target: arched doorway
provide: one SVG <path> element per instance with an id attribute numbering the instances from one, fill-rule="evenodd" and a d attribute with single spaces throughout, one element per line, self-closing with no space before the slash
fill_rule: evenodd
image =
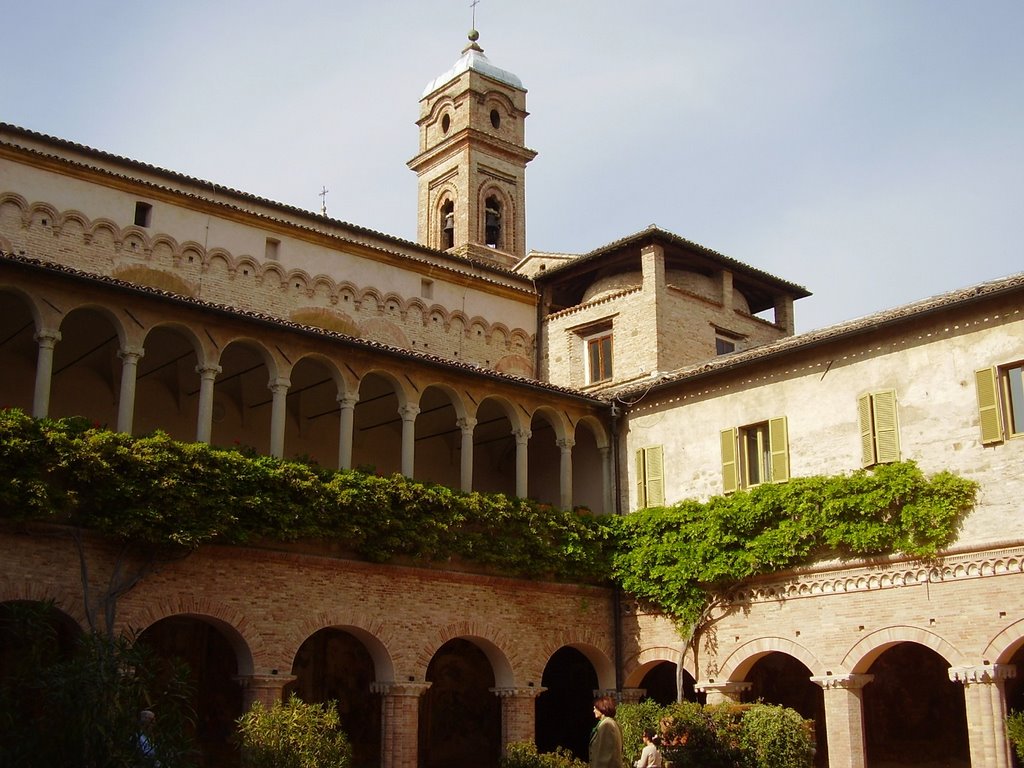
<path id="1" fill-rule="evenodd" d="M 492 690 L 495 686 L 495 675 L 490 662 L 482 650 L 469 640 L 458 638 L 445 643 L 433 657 L 427 669 L 426 680 L 431 684 L 420 701 L 419 726 L 419 749 L 420 765 L 424 768 L 496 768 L 501 749 L 501 724 L 500 701 Z"/>
<path id="2" fill-rule="evenodd" d="M 195 739 L 200 749 L 205 765 L 230 767 L 239 765 L 237 751 L 232 741 L 236 721 L 243 713 L 243 699 L 241 685 L 236 681 L 239 672 L 236 652 L 226 637 L 213 623 L 196 616 L 174 616 L 157 621 L 140 634 L 137 642 L 148 647 L 161 658 L 185 664 L 190 669 L 195 717 Z"/>
<path id="3" fill-rule="evenodd" d="M 535 732 L 538 751 L 551 752 L 557 747 L 568 748 L 578 759 L 587 760 L 590 734 L 594 726 L 593 705 L 595 693 L 599 686 L 597 673 L 592 663 L 583 653 L 573 647 L 563 647 L 553 654 L 545 667 L 541 685 L 546 689 L 537 699 Z"/>
<path id="4" fill-rule="evenodd" d="M 370 690 L 375 677 L 374 662 L 365 645 L 353 635 L 340 629 L 328 627 L 317 631 L 304 642 L 296 655 L 292 670 L 296 678 L 283 692 L 286 699 L 292 692 L 307 703 L 335 702 L 342 728 L 348 738 L 353 750 L 353 768 L 373 768 L 380 765 L 381 725 L 381 710 L 379 697 Z"/>
<path id="5" fill-rule="evenodd" d="M 949 663 L 934 651 L 916 643 L 907 642 L 892 646 L 875 659 L 868 671 L 875 679 L 864 688 L 863 705 L 868 765 L 901 768 L 912 766 L 970 768 L 970 763 L 965 700 L 961 684 L 950 681 L 948 675 Z"/>
<path id="6" fill-rule="evenodd" d="M 644 699 L 656 702 L 663 707 L 678 701 L 677 665 L 671 662 L 663 661 L 654 664 L 644 675 L 638 687 L 645 691 Z M 684 669 L 683 674 L 689 677 L 691 684 L 690 688 L 692 693 L 692 678 Z"/>

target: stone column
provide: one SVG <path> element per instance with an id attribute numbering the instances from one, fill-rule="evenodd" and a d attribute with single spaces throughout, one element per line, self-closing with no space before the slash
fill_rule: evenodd
<path id="1" fill-rule="evenodd" d="M 524 688 L 494 688 L 490 690 L 501 700 L 501 742 L 503 755 L 509 743 L 526 741 L 535 742 L 535 698 L 548 689 L 541 687 L 528 687 Z"/>
<path id="2" fill-rule="evenodd" d="M 61 333 L 57 330 L 44 329 L 35 334 L 34 338 L 37 342 L 38 346 L 32 416 L 36 418 L 46 418 L 49 414 L 49 404 L 52 380 L 53 359 L 55 344 L 61 340 Z"/>
<path id="3" fill-rule="evenodd" d="M 640 688 L 623 688 L 619 694 L 618 698 L 620 703 L 638 704 L 642 698 L 646 693 L 646 689 Z"/>
<path id="4" fill-rule="evenodd" d="M 352 468 L 352 458 L 354 427 L 354 408 L 359 399 L 358 394 L 342 394 L 337 397 L 340 412 L 339 425 L 339 456 L 338 461 L 339 469 L 347 470 Z"/>
<path id="5" fill-rule="evenodd" d="M 382 694 L 381 744 L 381 768 L 418 768 L 418 744 L 419 700 L 421 696 L 430 686 L 429 682 L 411 683 L 372 683 L 371 691 Z"/>
<path id="6" fill-rule="evenodd" d="M 211 439 L 214 396 L 214 387 L 216 376 L 223 371 L 220 365 L 211 365 L 205 366 L 199 365 L 194 369 L 200 376 L 200 385 L 198 407 L 196 438 L 197 442 L 209 443 Z"/>
<path id="7" fill-rule="evenodd" d="M 829 768 L 866 768 L 866 745 L 863 709 L 863 687 L 875 678 L 869 674 L 849 674 L 836 676 L 831 675 L 810 677 L 811 681 L 821 686 L 824 692 L 826 736 Z"/>
<path id="8" fill-rule="evenodd" d="M 528 429 L 518 429 L 513 431 L 513 435 L 516 443 L 516 472 L 515 493 L 517 497 L 524 498 L 528 497 L 528 442 L 533 433 Z"/>
<path id="9" fill-rule="evenodd" d="M 296 677 L 292 675 L 268 675 L 255 674 L 247 676 L 240 676 L 235 678 L 241 685 L 243 689 L 243 712 L 247 712 L 257 700 L 266 708 L 273 706 L 276 702 L 281 702 L 285 686 L 294 681 Z"/>
<path id="10" fill-rule="evenodd" d="M 472 492 L 474 451 L 473 442 L 473 433 L 478 420 L 474 418 L 466 417 L 457 419 L 456 423 L 461 431 L 461 456 L 460 487 L 463 492 Z"/>
<path id="11" fill-rule="evenodd" d="M 415 444 L 415 421 L 420 409 L 417 405 L 407 404 L 399 408 L 399 413 L 402 419 L 401 473 L 410 479 L 414 478 Z"/>
<path id="12" fill-rule="evenodd" d="M 270 430 L 270 455 L 277 458 L 282 458 L 284 454 L 285 431 L 287 414 L 286 407 L 288 390 L 290 386 L 290 379 L 279 377 L 268 382 L 268 388 L 272 394 L 272 408 Z"/>
<path id="13" fill-rule="evenodd" d="M 556 441 L 557 445 L 560 449 L 560 505 L 563 509 L 571 510 L 573 503 L 572 468 L 572 449 L 574 445 L 574 440 L 567 438 Z"/>
<path id="14" fill-rule="evenodd" d="M 611 448 L 607 446 L 599 449 L 602 472 L 602 497 L 604 506 L 604 510 L 595 510 L 595 512 L 602 512 L 606 514 L 613 514 L 615 509 L 613 495 L 613 469 Z"/>
<path id="15" fill-rule="evenodd" d="M 695 687 L 697 691 L 706 693 L 708 705 L 726 703 L 741 703 L 743 693 L 749 691 L 753 685 L 749 682 L 743 681 L 726 681 L 718 682 L 710 679 L 708 680 L 698 681 Z"/>
<path id="16" fill-rule="evenodd" d="M 1015 665 L 986 664 L 972 667 L 951 667 L 948 672 L 951 681 L 963 683 L 965 696 L 971 764 L 988 768 L 1010 768 L 1013 764 L 1011 747 L 1006 735 L 1005 720 L 1007 714 L 1005 694 L 1005 680 L 1016 676 Z"/>
<path id="17" fill-rule="evenodd" d="M 143 348 L 126 346 L 118 351 L 118 355 L 122 361 L 122 365 L 117 422 L 117 431 L 129 434 L 132 432 L 137 378 L 138 363 L 145 353 Z"/>

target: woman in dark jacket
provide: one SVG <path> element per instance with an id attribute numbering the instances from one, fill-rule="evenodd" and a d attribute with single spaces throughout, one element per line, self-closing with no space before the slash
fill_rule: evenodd
<path id="1" fill-rule="evenodd" d="M 616 711 L 616 700 L 610 696 L 603 696 L 594 701 L 594 714 L 598 722 L 591 735 L 589 754 L 591 768 L 623 768 L 623 747 L 621 730 L 614 718 Z"/>

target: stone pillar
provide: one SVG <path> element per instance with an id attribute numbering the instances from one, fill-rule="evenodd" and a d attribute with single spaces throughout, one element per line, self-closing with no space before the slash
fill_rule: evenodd
<path id="1" fill-rule="evenodd" d="M 460 489 L 465 492 L 472 492 L 473 476 L 473 461 L 474 457 L 473 434 L 477 422 L 475 418 L 466 417 L 457 419 L 456 423 L 461 431 L 461 452 Z"/>
<path id="2" fill-rule="evenodd" d="M 971 764 L 988 768 L 1010 768 L 1013 764 L 1011 747 L 1006 735 L 1005 720 L 1007 714 L 1005 694 L 1005 680 L 1016 676 L 1015 665 L 986 664 L 972 667 L 951 667 L 948 672 L 951 681 L 963 683 L 965 696 Z"/>
<path id="3" fill-rule="evenodd" d="M 710 679 L 708 680 L 698 681 L 695 687 L 697 691 L 706 693 L 707 705 L 726 703 L 741 703 L 742 694 L 750 690 L 752 686 L 751 682 L 741 681 L 727 681 L 717 682 Z"/>
<path id="4" fill-rule="evenodd" d="M 646 693 L 646 689 L 640 688 L 623 688 L 618 696 L 619 703 L 638 704 Z"/>
<path id="5" fill-rule="evenodd" d="M 49 414 L 49 404 L 52 380 L 53 359 L 55 344 L 61 340 L 61 333 L 57 330 L 44 329 L 35 334 L 34 338 L 37 342 L 38 346 L 34 393 L 32 414 L 34 418 L 46 418 Z"/>
<path id="6" fill-rule="evenodd" d="M 214 396 L 214 384 L 217 375 L 222 372 L 222 367 L 218 365 L 201 366 L 196 366 L 195 370 L 200 376 L 200 383 L 196 438 L 197 442 L 209 443 L 211 439 Z"/>
<path id="7" fill-rule="evenodd" d="M 382 694 L 381 744 L 381 768 L 418 768 L 418 742 L 419 702 L 421 695 L 431 686 L 429 682 L 411 683 L 372 683 L 371 691 Z"/>
<path id="8" fill-rule="evenodd" d="M 513 431 L 513 435 L 516 443 L 516 472 L 515 495 L 520 498 L 526 498 L 528 495 L 528 442 L 533 433 L 528 429 L 518 429 Z"/>
<path id="9" fill-rule="evenodd" d="M 399 413 L 402 419 L 401 473 L 410 479 L 414 478 L 415 444 L 415 421 L 420 409 L 417 405 L 407 404 L 399 408 Z"/>
<path id="10" fill-rule="evenodd" d="M 283 458 L 284 454 L 285 432 L 287 413 L 286 407 L 288 390 L 290 386 L 290 379 L 279 377 L 268 382 L 268 388 L 272 394 L 272 408 L 270 430 L 270 455 L 277 458 Z"/>
<path id="11" fill-rule="evenodd" d="M 824 692 L 826 736 L 829 768 L 866 768 L 866 745 L 863 708 L 863 687 L 875 678 L 869 674 L 849 674 L 836 676 L 831 675 L 810 677 L 811 681 L 821 686 Z"/>
<path id="12" fill-rule="evenodd" d="M 606 446 L 599 449 L 602 472 L 602 497 L 604 506 L 604 510 L 594 510 L 595 512 L 609 514 L 613 514 L 615 510 L 613 495 L 613 485 L 612 480 L 613 474 L 612 455 L 610 447 Z"/>
<path id="13" fill-rule="evenodd" d="M 284 687 L 296 679 L 294 675 L 280 675 L 272 674 L 268 675 L 254 674 L 247 676 L 240 676 L 235 678 L 241 685 L 243 689 L 243 712 L 248 712 L 254 703 L 259 701 L 265 709 L 282 700 Z"/>
<path id="14" fill-rule="evenodd" d="M 339 469 L 348 470 L 352 468 L 352 458 L 354 427 L 354 408 L 359 399 L 358 394 L 342 394 L 337 397 L 340 412 L 339 425 L 339 438 L 338 463 Z"/>
<path id="15" fill-rule="evenodd" d="M 144 356 L 144 348 L 127 346 L 117 352 L 122 361 L 122 365 L 117 422 L 117 431 L 129 434 L 132 432 L 137 378 L 138 361 Z"/>
<path id="16" fill-rule="evenodd" d="M 573 503 L 572 468 L 572 449 L 574 445 L 574 440 L 567 438 L 556 441 L 560 451 L 560 505 L 563 509 L 571 510 Z"/>
<path id="17" fill-rule="evenodd" d="M 509 743 L 528 741 L 535 742 L 535 698 L 548 689 L 541 687 L 528 687 L 524 688 L 494 688 L 490 690 L 501 700 L 501 742 L 503 755 Z"/>

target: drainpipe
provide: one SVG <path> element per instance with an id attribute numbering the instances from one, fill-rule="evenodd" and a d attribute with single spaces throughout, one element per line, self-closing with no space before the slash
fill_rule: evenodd
<path id="1" fill-rule="evenodd" d="M 616 692 L 621 696 L 623 685 L 622 675 L 623 663 L 622 621 L 622 594 L 619 586 L 615 584 L 613 594 L 613 612 L 615 686 Z M 611 434 L 611 442 L 613 462 L 613 472 L 612 487 L 615 515 L 622 515 L 621 498 L 619 482 L 620 474 L 620 463 L 618 434 L 621 409 L 617 402 L 613 400 L 610 410 Z"/>

